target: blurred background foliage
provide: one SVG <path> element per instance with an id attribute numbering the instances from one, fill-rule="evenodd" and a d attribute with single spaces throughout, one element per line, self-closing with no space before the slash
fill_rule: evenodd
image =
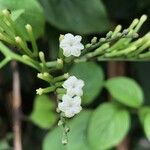
<path id="1" fill-rule="evenodd" d="M 33 27 L 40 50 L 43 50 L 46 54 L 47 60 L 56 59 L 59 47 L 59 35 L 70 32 L 75 34 L 79 34 L 83 36 L 83 43 L 89 42 L 93 36 L 103 37 L 109 30 L 114 29 L 116 25 L 121 24 L 124 28 L 128 27 L 133 19 L 139 17 L 143 14 L 147 14 L 150 18 L 150 0 L 38 0 L 0 0 L 0 9 L 9 8 L 12 12 L 19 11 L 20 16 L 16 21 L 22 35 L 27 39 L 25 32 L 22 26 L 29 22 Z M 82 72 L 79 72 L 79 68 L 75 65 L 70 69 L 70 73 L 76 74 L 88 82 L 85 88 L 85 94 L 83 97 L 83 105 L 91 110 L 85 111 L 78 117 L 70 121 L 69 124 L 71 127 L 71 132 L 69 136 L 70 142 L 65 149 L 60 143 L 61 133 L 60 129 L 56 128 L 58 118 L 55 112 L 56 105 L 54 95 L 46 96 L 40 96 L 42 97 L 35 96 L 35 89 L 44 85 L 36 77 L 36 72 L 30 68 L 19 63 L 19 69 L 21 81 L 22 109 L 24 115 L 22 128 L 23 136 L 23 150 L 51 150 L 49 149 L 57 150 L 91 150 L 86 142 L 84 133 L 87 127 L 92 110 L 95 110 L 99 104 L 109 101 L 105 89 L 102 90 L 103 82 L 109 75 L 107 73 L 107 62 L 95 63 L 89 62 L 91 63 L 83 64 L 79 67 Z M 0 146 L 0 150 L 7 150 L 11 149 L 12 143 L 12 130 L 10 105 L 9 96 L 12 90 L 12 71 L 10 65 L 7 65 L 4 69 L 0 71 Z M 145 99 L 145 104 L 150 104 L 150 62 L 125 62 L 126 70 L 126 75 L 138 81 L 144 91 Z M 130 145 L 130 149 L 137 150 L 150 150 L 150 144 L 145 136 L 141 126 L 138 122 L 137 116 L 133 115 L 134 120 L 132 123 L 131 130 L 129 133 Z M 140 32 L 140 36 L 149 31 L 150 29 L 150 20 L 149 18 Z"/>

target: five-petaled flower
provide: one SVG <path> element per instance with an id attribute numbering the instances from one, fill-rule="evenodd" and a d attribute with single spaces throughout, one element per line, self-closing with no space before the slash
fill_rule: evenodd
<path id="1" fill-rule="evenodd" d="M 60 48 L 62 48 L 64 56 L 68 57 L 72 55 L 73 56 L 77 57 L 80 56 L 81 52 L 82 49 L 83 51 L 84 47 L 82 43 L 81 44 L 82 37 L 78 35 L 75 36 L 69 33 L 67 34 L 65 34 L 63 38 L 62 40 L 61 38 L 60 44 Z"/>
<path id="2" fill-rule="evenodd" d="M 81 104 L 81 98 L 78 96 L 72 97 L 68 95 L 63 95 L 62 100 L 62 102 L 59 102 L 58 107 L 60 111 L 64 112 L 65 116 L 69 118 L 73 117 L 74 115 L 79 113 L 82 109 Z"/>
<path id="3" fill-rule="evenodd" d="M 79 79 L 78 79 L 74 76 L 70 76 L 63 84 L 62 86 L 67 90 L 67 94 L 73 97 L 74 96 L 82 96 L 83 94 L 83 90 L 82 89 L 84 85 L 84 84 L 83 80 Z"/>

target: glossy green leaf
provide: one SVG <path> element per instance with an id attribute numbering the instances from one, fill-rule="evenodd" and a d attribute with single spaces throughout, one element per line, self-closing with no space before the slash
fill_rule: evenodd
<path id="1" fill-rule="evenodd" d="M 131 107 L 135 107 L 136 108 L 142 105 L 144 97 L 143 96 L 143 92 L 140 86 L 133 80 L 129 78 L 125 77 L 114 77 L 116 78 L 112 78 L 106 81 L 105 86 L 110 93 L 113 98 L 117 101 L 119 101 L 119 102 Z"/>
<path id="2" fill-rule="evenodd" d="M 109 25 L 107 16 L 105 8 L 101 0 L 76 0 L 60 0 L 62 1 L 54 0 L 40 0 L 44 8 L 45 14 L 47 19 L 50 24 L 55 26 L 56 27 L 63 30 L 75 32 L 82 34 L 84 34 L 96 32 L 103 32 L 107 30 Z"/>
<path id="3" fill-rule="evenodd" d="M 130 117 L 128 112 L 119 106 L 115 104 L 110 103 L 106 103 L 104 104 L 103 104 L 97 108 L 91 117 L 91 118 L 88 131 L 88 140 L 92 150 L 103 150 L 111 148 L 116 145 L 120 143 L 125 137 L 130 127 Z"/>
<path id="4" fill-rule="evenodd" d="M 14 21 L 20 17 L 25 11 L 24 9 L 18 9 L 20 10 L 15 10 L 11 12 L 11 17 L 13 21 Z"/>
<path id="5" fill-rule="evenodd" d="M 150 113 L 148 113 L 145 118 L 144 123 L 144 130 L 146 135 L 150 142 Z"/>
<path id="6" fill-rule="evenodd" d="M 58 127 L 57 127 L 48 133 L 45 138 L 43 144 L 43 150 L 50 150 L 51 148 L 55 150 L 92 150 L 88 148 L 90 147 L 89 146 L 87 142 L 86 136 L 87 132 L 87 128 L 89 120 L 91 113 L 92 112 L 87 111 L 83 111 L 82 113 L 77 116 L 68 123 L 69 128 L 70 126 L 70 131 L 68 136 L 68 140 L 69 140 L 67 145 L 62 145 L 61 140 L 62 134 L 62 130 Z"/>
<path id="7" fill-rule="evenodd" d="M 92 62 L 81 62 L 83 63 L 78 63 L 74 65 L 70 71 L 70 74 L 73 75 L 74 75 L 79 78 L 83 80 L 84 80 L 85 84 L 84 89 L 83 87 L 84 93 L 82 99 L 84 104 L 88 104 L 92 102 L 98 95 L 100 93 L 103 86 L 104 76 L 103 72 L 101 68 L 101 67 L 96 64 Z"/>
<path id="8" fill-rule="evenodd" d="M 141 108 L 139 112 L 139 117 L 141 122 L 143 126 L 146 137 L 150 140 L 150 107 L 146 106 L 142 108 Z"/>
<path id="9" fill-rule="evenodd" d="M 38 2 L 39 1 L 33 0 L 0 0 L 0 10 L 7 9 L 12 10 L 10 11 L 24 10 L 24 14 L 23 12 L 17 20 L 16 18 L 16 24 L 18 31 L 19 29 L 19 34 L 20 34 L 27 39 L 28 39 L 28 37 L 25 29 L 25 25 L 27 24 L 31 24 L 33 27 L 33 31 L 36 38 L 37 38 L 43 34 L 44 28 L 44 17 L 42 8 Z"/>
<path id="10" fill-rule="evenodd" d="M 150 113 L 150 107 L 146 106 L 141 108 L 140 108 L 139 112 L 138 115 L 139 113 L 139 118 L 142 124 L 144 124 L 144 121 L 147 114 Z"/>
<path id="11" fill-rule="evenodd" d="M 54 111 L 55 110 L 55 106 L 52 100 L 50 100 L 48 96 L 44 95 L 40 96 L 37 96 L 34 101 L 34 107 L 32 112 L 30 116 L 31 121 L 38 126 L 42 128 L 47 129 L 51 127 L 56 122 L 57 118 L 57 117 Z"/>

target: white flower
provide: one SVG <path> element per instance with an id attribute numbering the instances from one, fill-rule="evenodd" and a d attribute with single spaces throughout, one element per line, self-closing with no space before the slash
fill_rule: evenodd
<path id="1" fill-rule="evenodd" d="M 63 38 L 60 42 L 60 47 L 61 49 L 62 47 L 64 56 L 68 57 L 72 55 L 77 57 L 80 56 L 81 52 L 81 50 L 85 49 L 84 48 L 83 44 L 81 42 L 82 37 L 78 35 L 75 36 L 69 33 L 67 34 L 65 34 Z"/>
<path id="2" fill-rule="evenodd" d="M 83 90 L 82 89 L 84 85 L 84 84 L 83 80 L 79 79 L 78 79 L 74 76 L 70 76 L 63 84 L 62 86 L 67 90 L 67 94 L 71 96 L 82 96 L 83 94 Z"/>
<path id="3" fill-rule="evenodd" d="M 36 94 L 41 95 L 43 94 L 43 89 L 41 88 L 37 89 L 36 90 Z"/>
<path id="4" fill-rule="evenodd" d="M 59 110 L 63 112 L 64 112 L 65 116 L 69 118 L 73 117 L 74 115 L 79 113 L 82 109 L 81 104 L 81 98 L 79 96 L 71 97 L 68 95 L 64 95 L 62 98 L 62 103 L 61 101 L 58 105 Z"/>

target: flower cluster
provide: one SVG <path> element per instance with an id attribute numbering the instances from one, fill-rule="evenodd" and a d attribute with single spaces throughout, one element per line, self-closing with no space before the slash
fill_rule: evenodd
<path id="1" fill-rule="evenodd" d="M 77 57 L 81 55 L 81 50 L 85 49 L 84 48 L 83 44 L 81 43 L 82 37 L 78 35 L 75 36 L 69 33 L 67 33 L 67 35 L 66 33 L 60 41 L 60 49 L 61 47 L 63 51 L 63 55 L 67 57 L 72 56 L 73 56 Z"/>
<path id="2" fill-rule="evenodd" d="M 65 116 L 69 118 L 73 117 L 74 115 L 79 113 L 82 109 L 81 104 L 81 96 L 83 95 L 83 91 L 82 89 L 84 85 L 84 84 L 83 80 L 79 79 L 78 79 L 74 76 L 70 76 L 63 84 L 63 86 L 66 90 L 67 91 L 65 95 L 63 95 L 62 100 L 63 101 L 58 104 L 58 107 L 60 111 L 64 112 Z"/>

